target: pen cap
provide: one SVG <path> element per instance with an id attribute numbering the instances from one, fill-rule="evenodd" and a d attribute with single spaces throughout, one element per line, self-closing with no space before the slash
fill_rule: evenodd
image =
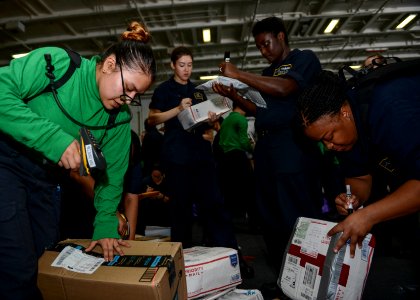
<path id="1" fill-rule="evenodd" d="M 350 185 L 346 185 L 346 193 L 347 195 L 351 195 L 351 190 Z"/>

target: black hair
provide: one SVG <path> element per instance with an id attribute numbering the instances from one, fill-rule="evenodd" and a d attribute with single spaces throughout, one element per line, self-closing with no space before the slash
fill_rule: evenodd
<path id="1" fill-rule="evenodd" d="M 162 176 L 164 174 L 164 170 L 161 165 L 160 163 L 154 163 L 152 166 L 151 170 L 150 174 L 151 173 L 156 170 L 157 171 L 161 172 Z"/>
<path id="2" fill-rule="evenodd" d="M 307 127 L 320 118 L 327 115 L 334 115 L 340 112 L 340 109 L 347 100 L 345 84 L 337 75 L 330 71 L 323 70 L 318 75 L 312 85 L 305 89 L 303 91 L 297 99 L 298 120 L 302 126 Z"/>
<path id="3" fill-rule="evenodd" d="M 150 41 L 151 37 L 145 26 L 133 20 L 127 30 L 121 34 L 121 41 L 112 45 L 103 53 L 101 57 L 103 61 L 113 53 L 116 57 L 117 61 L 122 67 L 126 67 L 133 70 L 140 70 L 144 73 L 151 76 L 153 82 L 155 80 L 157 69 L 155 59 L 151 48 L 147 43 Z"/>
<path id="4" fill-rule="evenodd" d="M 288 35 L 283 21 L 282 19 L 272 16 L 274 17 L 269 17 L 260 21 L 256 22 L 253 27 L 252 32 L 254 39 L 258 34 L 263 33 L 270 33 L 275 36 L 276 36 L 281 32 L 285 33 L 284 34 L 284 40 L 286 45 L 289 45 Z"/>
<path id="5" fill-rule="evenodd" d="M 176 48 L 174 48 L 171 53 L 171 61 L 174 65 L 178 59 L 183 56 L 190 56 L 193 60 L 193 55 L 191 50 L 186 47 L 182 46 Z"/>

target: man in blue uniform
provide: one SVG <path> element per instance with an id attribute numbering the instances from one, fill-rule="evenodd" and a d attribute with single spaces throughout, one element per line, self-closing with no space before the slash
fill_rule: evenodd
<path id="1" fill-rule="evenodd" d="M 310 172 L 312 161 L 295 136 L 292 124 L 295 116 L 295 101 L 301 89 L 305 88 L 311 82 L 314 75 L 320 72 L 321 68 L 319 60 L 313 52 L 309 50 L 290 49 L 287 34 L 282 20 L 276 17 L 270 17 L 256 23 L 253 28 L 253 34 L 257 48 L 270 64 L 268 68 L 264 69 L 262 75 L 258 75 L 238 70 L 231 62 L 223 62 L 220 66 L 220 71 L 222 75 L 236 79 L 258 90 L 262 95 L 267 104 L 266 108 L 257 107 L 254 103 L 240 96 L 233 87 L 228 87 L 217 83 L 213 87 L 214 91 L 231 99 L 251 115 L 256 117 L 255 126 L 258 137 L 254 152 L 257 198 L 257 205 L 261 216 L 265 241 L 270 255 L 270 261 L 273 265 L 277 275 L 281 265 L 281 260 L 296 219 L 301 216 L 316 217 L 322 206 L 317 207 L 320 197 L 315 181 Z"/>

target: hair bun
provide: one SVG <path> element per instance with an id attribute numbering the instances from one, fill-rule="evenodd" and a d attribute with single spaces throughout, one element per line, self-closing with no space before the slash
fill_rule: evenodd
<path id="1" fill-rule="evenodd" d="M 147 28 L 143 25 L 136 21 L 133 21 L 129 26 L 126 31 L 121 34 L 122 41 L 123 40 L 132 40 L 141 42 L 146 43 L 150 41 L 151 36 L 147 30 Z"/>

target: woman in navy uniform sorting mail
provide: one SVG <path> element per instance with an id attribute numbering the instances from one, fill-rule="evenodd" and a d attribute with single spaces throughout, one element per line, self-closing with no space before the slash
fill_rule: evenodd
<path id="1" fill-rule="evenodd" d="M 308 172 L 311 160 L 304 152 L 304 147 L 300 146 L 297 141 L 292 129 L 292 121 L 295 115 L 295 101 L 300 90 L 310 83 L 312 79 L 321 69 L 320 62 L 314 53 L 309 50 L 290 49 L 286 30 L 282 20 L 276 17 L 270 17 L 257 22 L 254 26 L 252 32 L 255 39 L 255 43 L 261 54 L 271 64 L 259 75 L 239 70 L 232 62 L 223 62 L 220 66 L 220 71 L 222 75 L 236 79 L 256 89 L 260 92 L 267 104 L 266 108 L 257 107 L 254 103 L 242 97 L 234 88 L 218 84 L 213 85 L 214 91 L 231 99 L 251 115 L 255 116 L 255 126 L 258 138 L 254 151 L 257 206 L 261 215 L 264 237 L 272 264 L 278 273 L 280 268 L 282 256 L 296 220 L 298 216 L 315 217 L 321 206 L 316 207 L 318 194 L 311 191 L 316 190 L 317 176 Z"/>
<path id="2" fill-rule="evenodd" d="M 420 73 L 406 74 L 377 84 L 369 100 L 368 110 L 364 112 L 363 103 L 355 99 L 351 91 L 347 94 L 340 79 L 330 71 L 323 71 L 317 78 L 316 82 L 304 91 L 298 100 L 298 108 L 304 132 L 309 138 L 323 142 L 328 149 L 335 151 L 345 172 L 347 184 L 352 185 L 353 206 L 356 211 L 332 229 L 330 233 L 344 232 L 338 242 L 335 250 L 339 250 L 351 237 L 351 254 L 353 254 L 357 243 L 360 243 L 373 226 L 379 223 L 418 211 L 420 207 L 420 134 L 420 122 L 418 117 L 420 113 Z M 378 201 L 358 210 L 369 197 L 372 180 L 370 171 L 378 166 L 382 172 L 387 173 L 392 179 L 390 186 L 391 193 Z M 339 194 L 335 200 L 338 212 L 347 216 L 348 203 L 344 194 Z"/>
<path id="3" fill-rule="evenodd" d="M 190 50 L 184 47 L 179 47 L 174 49 L 171 55 L 171 67 L 174 71 L 174 75 L 155 89 L 149 108 L 149 122 L 153 125 L 165 123 L 165 132 L 161 160 L 165 170 L 172 212 L 171 241 L 183 242 L 183 248 L 192 247 L 193 202 L 199 205 L 199 213 L 210 246 L 220 246 L 237 248 L 236 240 L 234 234 L 229 215 L 225 212 L 223 200 L 218 184 L 212 151 L 211 142 L 203 138 L 207 130 L 211 129 L 209 123 L 202 124 L 190 131 L 185 130 L 177 117 L 180 112 L 194 105 L 206 100 L 205 94 L 201 91 L 195 89 L 195 85 L 190 81 L 193 63 L 193 56 Z M 217 116 L 213 113 L 209 113 L 210 121 L 214 121 Z"/>
<path id="4" fill-rule="evenodd" d="M 418 295 L 420 278 L 418 249 L 419 245 L 419 227 L 418 214 L 420 207 L 420 73 L 417 68 L 412 68 L 380 82 L 376 84 L 368 101 L 368 106 L 353 94 L 354 90 L 348 92 L 336 75 L 328 71 L 323 71 L 317 78 L 316 82 L 304 91 L 298 100 L 298 112 L 304 133 L 310 138 L 324 143 L 328 149 L 335 151 L 346 176 L 346 183 L 351 185 L 353 207 L 355 211 L 330 230 L 329 235 L 343 232 L 333 250 L 337 252 L 346 243 L 350 243 L 350 255 L 354 255 L 357 244 L 361 245 L 366 234 L 372 230 L 378 230 L 378 226 L 391 225 L 384 234 L 391 237 L 387 244 L 382 244 L 382 240 L 377 241 L 377 248 L 395 251 L 386 255 L 392 258 L 386 266 L 393 271 L 379 274 L 383 269 L 374 259 L 364 295 L 378 296 L 378 286 L 383 290 L 381 295 L 387 295 L 387 299 L 419 299 L 413 295 Z M 370 196 L 373 177 L 380 172 L 388 177 L 390 192 L 382 198 L 372 200 Z M 347 215 L 348 203 L 343 193 L 335 198 L 337 209 L 340 214 Z M 375 285 L 376 276 L 381 284 Z M 375 253 L 376 261 L 380 258 Z M 358 208 L 364 205 L 363 209 Z"/>

